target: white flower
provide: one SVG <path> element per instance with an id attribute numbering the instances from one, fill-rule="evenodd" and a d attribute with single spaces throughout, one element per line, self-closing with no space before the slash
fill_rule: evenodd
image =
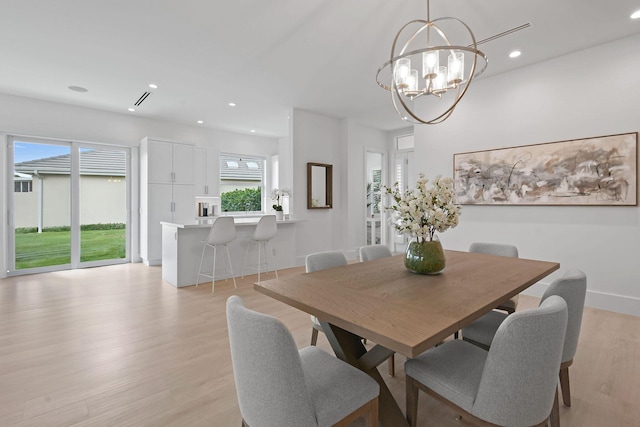
<path id="1" fill-rule="evenodd" d="M 417 237 L 419 241 L 433 240 L 435 231 L 442 232 L 454 227 L 458 224 L 461 207 L 456 203 L 453 187 L 453 182 L 451 178 L 443 178 L 439 176 L 434 179 L 431 186 L 427 186 L 430 181 L 420 174 L 415 189 L 401 192 L 396 182 L 393 188 L 383 186 L 386 193 L 393 199 L 393 204 L 384 208 L 395 211 L 395 215 L 391 219 L 397 230 L 402 233 L 407 232 Z"/>
<path id="2" fill-rule="evenodd" d="M 274 202 L 273 208 L 277 210 L 282 210 L 281 205 L 281 199 L 285 196 L 290 196 L 290 190 L 288 189 L 282 189 L 274 188 L 271 193 L 271 198 Z"/>

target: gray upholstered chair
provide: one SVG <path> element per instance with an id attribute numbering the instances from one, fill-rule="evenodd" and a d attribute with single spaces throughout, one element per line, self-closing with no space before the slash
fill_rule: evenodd
<path id="1" fill-rule="evenodd" d="M 506 244 L 474 242 L 470 244 L 469 252 L 480 253 L 499 256 L 511 257 L 518 258 L 518 250 L 516 246 Z M 518 294 L 508 300 L 501 303 L 496 309 L 502 310 L 511 313 L 515 312 L 518 301 Z"/>
<path id="2" fill-rule="evenodd" d="M 343 253 L 339 251 L 327 251 L 323 252 L 313 253 L 306 256 L 305 262 L 306 273 L 342 266 L 347 264 L 347 260 Z M 322 332 L 322 328 L 317 317 L 312 315 L 311 317 L 312 323 L 312 328 L 311 345 L 315 346 L 317 342 L 318 332 Z"/>
<path id="3" fill-rule="evenodd" d="M 369 245 L 363 246 L 359 248 L 359 256 L 360 262 L 372 261 L 381 258 L 388 257 L 393 255 L 390 249 L 385 245 L 377 244 L 379 245 Z M 391 376 L 395 376 L 395 356 L 393 353 L 389 359 L 388 365 L 389 375 Z M 366 339 L 364 339 L 365 345 L 366 343 Z"/>
<path id="4" fill-rule="evenodd" d="M 579 270 L 572 270 L 566 272 L 563 276 L 553 281 L 542 296 L 541 303 L 553 295 L 561 296 L 566 302 L 568 307 L 568 322 L 559 375 L 564 406 L 571 407 L 569 375 L 569 369 L 576 353 L 581 326 L 585 298 L 587 286 L 586 274 Z M 463 339 L 486 349 L 490 347 L 497 329 L 507 315 L 499 312 L 493 311 L 484 316 L 462 329 Z"/>
<path id="5" fill-rule="evenodd" d="M 276 216 L 274 215 L 264 215 L 259 220 L 252 236 L 252 240 L 257 243 L 257 250 L 258 258 L 257 262 L 258 282 L 260 282 L 260 276 L 263 264 L 261 258 L 262 254 L 264 254 L 264 266 L 267 271 L 269 267 L 268 259 L 271 257 L 276 277 L 278 279 L 278 273 L 277 268 L 270 244 L 270 240 L 276 236 L 278 231 L 277 229 Z M 247 245 L 243 262 L 243 271 L 249 251 L 251 245 Z"/>
<path id="6" fill-rule="evenodd" d="M 492 346 L 488 352 L 463 340 L 451 340 L 433 348 L 405 363 L 406 383 L 406 412 L 408 421 L 412 427 L 416 426 L 418 397 L 419 390 L 447 403 L 472 422 L 484 425 L 511 426 L 545 426 L 557 401 L 557 373 L 560 365 L 567 322 L 567 305 L 561 297 L 551 296 L 536 309 L 517 312 L 507 317 L 497 330 Z"/>
<path id="7" fill-rule="evenodd" d="M 379 384 L 365 373 L 316 347 L 308 347 L 298 350 L 290 333 L 280 321 L 272 317 L 246 308 L 239 296 L 232 296 L 227 301 L 226 309 L 232 362 L 240 411 L 243 419 L 242 426 L 261 427 L 294 427 L 343 426 L 363 416 L 367 427 L 378 426 L 378 406 Z"/>
<path id="8" fill-rule="evenodd" d="M 391 250 L 385 245 L 367 245 L 359 248 L 359 256 L 360 262 L 364 262 L 381 258 L 385 257 L 392 256 Z"/>
<path id="9" fill-rule="evenodd" d="M 225 274 L 230 274 L 233 279 L 234 287 L 237 287 L 227 244 L 236 238 L 235 222 L 233 217 L 219 217 L 214 220 L 209 232 L 207 238 L 204 242 L 198 274 L 196 282 L 196 288 L 198 287 L 201 275 L 212 279 L 212 287 L 211 292 L 214 293 L 215 281 L 217 250 L 219 246 L 226 250 L 227 265 L 225 269 Z M 213 252 L 213 265 L 211 274 L 201 272 L 205 255 L 207 248 L 212 248 Z"/>

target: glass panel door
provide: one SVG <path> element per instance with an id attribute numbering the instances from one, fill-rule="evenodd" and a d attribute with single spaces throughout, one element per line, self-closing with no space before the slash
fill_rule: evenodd
<path id="1" fill-rule="evenodd" d="M 69 265 L 71 261 L 70 204 L 70 158 L 71 150 L 69 146 L 13 140 L 13 224 L 14 258 L 15 270 L 31 269 L 54 266 Z"/>
<path id="2" fill-rule="evenodd" d="M 414 151 L 402 151 L 394 153 L 394 177 L 393 182 L 397 182 L 401 191 L 405 191 L 406 189 L 415 187 L 416 180 L 414 172 Z M 409 242 L 407 235 L 403 234 L 398 234 L 397 230 L 391 224 L 389 225 L 393 243 L 393 250 L 396 252 L 404 252 Z"/>
<path id="3" fill-rule="evenodd" d="M 79 183 L 80 263 L 92 263 L 97 261 L 117 259 L 126 259 L 127 235 L 126 231 L 127 219 L 127 200 L 126 151 L 107 148 L 94 148 L 82 146 L 79 150 L 80 159 L 79 164 Z"/>
<path id="4" fill-rule="evenodd" d="M 383 214 L 381 202 L 383 177 L 382 178 L 383 168 L 383 154 L 378 152 L 366 151 L 366 158 L 366 222 L 367 226 L 366 231 L 366 245 L 377 244 L 384 244 L 383 240 L 382 225 L 382 218 Z"/>
<path id="5" fill-rule="evenodd" d="M 128 172 L 129 148 L 12 137 L 9 140 L 8 156 L 13 163 L 13 179 L 10 184 L 7 200 L 10 213 L 10 229 L 7 247 L 9 274 L 23 274 L 126 262 L 130 259 L 127 251 L 130 246 Z"/>

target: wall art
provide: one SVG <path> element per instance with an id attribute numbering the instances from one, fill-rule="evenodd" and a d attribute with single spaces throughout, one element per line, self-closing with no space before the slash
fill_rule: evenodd
<path id="1" fill-rule="evenodd" d="M 459 203 L 465 205 L 542 205 L 637 206 L 637 152 L 638 132 L 507 148 L 454 154 L 454 171 L 455 191 Z"/>

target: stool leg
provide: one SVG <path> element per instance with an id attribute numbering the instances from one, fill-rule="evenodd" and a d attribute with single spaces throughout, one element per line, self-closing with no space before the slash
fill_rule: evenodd
<path id="1" fill-rule="evenodd" d="M 235 289 L 236 288 L 237 288 L 236 280 L 235 279 L 235 275 L 233 271 L 229 250 L 227 245 L 224 245 L 226 250 L 227 255 L 227 259 L 229 268 L 229 270 L 231 273 Z"/>
<path id="2" fill-rule="evenodd" d="M 271 246 L 270 241 L 266 241 L 266 245 L 269 253 L 271 257 L 273 267 L 275 272 L 276 278 L 278 278 L 278 272 L 275 260 L 275 256 L 274 258 L 273 253 Z"/>
<path id="3" fill-rule="evenodd" d="M 263 243 L 262 241 L 258 241 L 258 282 L 260 282 L 261 266 L 261 248 L 263 247 L 262 243 Z"/>
<path id="4" fill-rule="evenodd" d="M 212 279 L 212 295 L 214 292 L 215 281 L 216 261 L 217 250 L 216 246 L 213 246 L 213 260 Z"/>
<path id="5" fill-rule="evenodd" d="M 203 247 L 199 269 L 196 284 L 196 288 L 197 288 L 199 283 L 199 279 L 201 275 L 201 271 L 204 257 L 206 249 L 206 243 Z"/>

